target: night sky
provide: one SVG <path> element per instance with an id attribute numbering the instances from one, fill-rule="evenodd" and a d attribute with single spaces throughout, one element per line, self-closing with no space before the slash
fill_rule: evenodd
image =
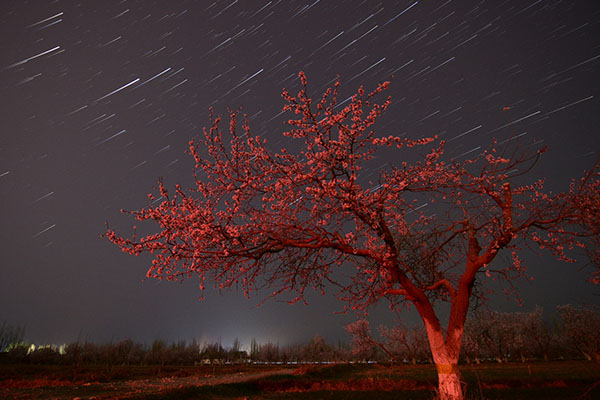
<path id="1" fill-rule="evenodd" d="M 144 280 L 150 257 L 130 257 L 102 237 L 107 220 L 112 228 L 128 236 L 134 221 L 119 211 L 148 206 L 147 194 L 154 191 L 160 176 L 168 187 L 191 184 L 193 163 L 186 151 L 188 141 L 209 123 L 208 108 L 220 114 L 239 107 L 248 115 L 253 134 L 263 136 L 277 150 L 289 141 L 283 139 L 282 88 L 294 93 L 299 88 L 298 71 L 307 72 L 310 94 L 317 96 L 339 76 L 342 83 L 341 102 L 362 84 L 369 90 L 384 80 L 391 80 L 392 105 L 376 129 L 379 135 L 404 134 L 411 139 L 436 135 L 448 141 L 447 152 L 460 160 L 477 154 L 495 138 L 502 140 L 519 134 L 523 142 L 551 148 L 536 168 L 533 177 L 546 177 L 550 189 L 560 190 L 597 160 L 600 142 L 600 1 L 511 0 L 361 1 L 314 0 L 124 1 L 2 1 L 0 5 L 0 135 L 0 255 L 0 322 L 26 326 L 26 338 L 36 343 L 59 343 L 77 340 L 109 341 L 128 337 L 138 341 L 191 339 L 232 341 L 237 336 L 246 346 L 252 338 L 289 343 L 305 341 L 318 332 L 330 341 L 346 338 L 342 327 L 355 316 L 332 314 L 343 307 L 332 296 L 311 295 L 308 306 L 272 302 L 256 308 L 261 294 L 246 301 L 242 294 L 207 291 L 202 302 L 196 281 L 181 284 Z M 540 303 L 549 313 L 558 304 L 600 303 L 599 289 L 588 283 L 580 265 L 559 264 L 550 258 L 530 257 L 529 270 L 535 281 L 520 284 L 525 311 Z M 374 323 L 392 321 L 385 305 L 371 313 Z M 500 309 L 517 310 L 519 306 L 501 296 L 493 301 Z"/>

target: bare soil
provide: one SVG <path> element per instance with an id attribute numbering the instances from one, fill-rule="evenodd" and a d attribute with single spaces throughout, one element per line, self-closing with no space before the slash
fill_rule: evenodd
<path id="1" fill-rule="evenodd" d="M 36 399 L 70 400 L 79 399 L 120 399 L 137 398 L 164 393 L 187 387 L 196 387 L 238 383 L 265 378 L 275 375 L 284 375 L 293 373 L 293 368 L 269 367 L 224 367 L 214 368 L 209 367 L 197 368 L 183 367 L 179 370 L 174 367 L 159 371 L 155 368 L 148 368 L 142 371 L 138 368 L 132 367 L 113 368 L 109 370 L 95 369 L 77 372 L 75 381 L 64 377 L 72 373 L 72 367 L 57 367 L 38 371 L 39 375 L 31 375 L 32 370 L 31 366 L 3 366 L 0 382 L 0 398 L 25 400 Z M 20 378 L 14 377 L 20 371 L 24 372 L 25 377 Z M 159 376 L 143 377 L 152 373 Z M 8 375 L 13 377 L 4 379 Z M 127 377 L 134 376 L 133 380 Z"/>

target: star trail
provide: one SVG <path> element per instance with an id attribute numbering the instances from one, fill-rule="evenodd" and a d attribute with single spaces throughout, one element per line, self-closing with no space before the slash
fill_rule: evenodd
<path id="1" fill-rule="evenodd" d="M 344 337 L 342 325 L 354 319 L 352 315 L 332 315 L 341 308 L 335 299 L 316 295 L 308 306 L 268 303 L 256 309 L 261 298 L 245 300 L 240 293 L 207 292 L 207 300 L 198 301 L 197 281 L 189 280 L 180 285 L 144 280 L 148 259 L 128 257 L 101 237 L 106 223 L 126 234 L 131 222 L 119 209 L 134 210 L 148 205 L 147 194 L 154 191 L 161 176 L 168 187 L 192 182 L 193 161 L 186 152 L 188 144 L 209 122 L 209 108 L 224 116 L 229 108 L 247 114 L 253 135 L 264 137 L 275 151 L 286 145 L 282 90 L 298 91 L 298 71 L 307 73 L 310 96 L 318 97 L 340 77 L 339 105 L 343 105 L 361 84 L 368 90 L 389 79 L 392 104 L 375 129 L 381 135 L 404 135 L 412 139 L 437 135 L 447 141 L 447 155 L 459 160 L 479 153 L 495 139 L 500 143 L 511 141 L 551 149 L 536 169 L 557 191 L 596 161 L 600 147 L 600 2 L 496 0 L 469 1 L 334 1 L 326 0 L 122 1 L 86 2 L 41 0 L 35 3 L 4 1 L 0 7 L 2 55 L 0 59 L 1 116 L 0 169 L 2 276 L 0 283 L 1 320 L 25 326 L 28 339 L 41 342 L 66 342 L 82 338 L 97 340 L 130 337 L 136 340 L 203 338 L 231 342 L 236 336 L 247 344 L 252 337 L 284 343 L 304 340 L 318 332 L 331 340 Z M 558 264 L 551 274 L 534 274 L 549 267 L 542 262 L 531 265 L 536 282 L 521 284 L 525 307 L 599 301 L 580 268 Z M 387 313 L 374 310 L 372 319 L 384 321 Z M 379 160 L 382 167 L 396 159 Z M 501 307 L 508 306 L 500 294 Z"/>

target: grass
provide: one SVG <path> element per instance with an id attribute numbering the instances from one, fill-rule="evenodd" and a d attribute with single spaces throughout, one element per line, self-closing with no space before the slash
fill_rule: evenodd
<path id="1" fill-rule="evenodd" d="M 281 366 L 222 366 L 214 370 L 210 369 L 210 375 L 224 378 L 273 370 L 277 375 L 265 376 L 241 382 L 199 386 L 209 371 L 200 367 L 164 367 L 160 373 L 150 367 L 121 367 L 121 375 L 134 380 L 121 383 L 121 392 L 110 392 L 110 396 L 133 400 L 215 399 L 219 400 L 236 399 L 338 399 L 342 400 L 365 399 L 433 399 L 438 376 L 433 365 L 401 365 L 397 366 L 352 364 L 301 366 L 290 370 L 291 374 L 281 371 Z M 587 361 L 555 361 L 545 362 L 467 365 L 459 366 L 468 390 L 468 399 L 591 399 L 600 398 L 600 364 Z M 77 383 L 79 392 L 67 386 L 54 386 L 53 392 L 44 392 L 53 388 L 29 387 L 22 386 L 10 392 L 9 380 L 3 373 L 0 377 L 0 397 L 13 398 L 63 397 L 92 397 L 107 398 L 106 387 L 116 385 L 117 380 L 103 384 L 96 382 L 90 386 L 82 387 L 81 382 Z M 49 383 L 62 373 L 68 374 L 68 367 L 44 367 L 28 366 L 20 372 L 36 373 L 39 379 L 44 379 L 38 374 L 44 372 Z M 161 386 L 164 381 L 176 381 L 176 385 Z M 92 367 L 87 373 L 98 374 Z M 35 379 L 31 376 L 22 380 Z"/>
<path id="2" fill-rule="evenodd" d="M 159 366 L 119 365 L 105 366 L 99 365 L 77 366 L 22 364 L 0 364 L 0 385 L 7 380 L 33 382 L 37 380 L 61 382 L 68 384 L 87 382 L 105 382 L 162 377 L 180 377 L 213 375 L 214 376 L 243 372 L 256 372 L 273 368 L 265 365 L 222 365 L 210 366 L 206 365 L 198 366 Z"/>
<path id="3" fill-rule="evenodd" d="M 326 367 L 314 367 L 294 376 L 279 375 L 250 382 L 200 387 L 190 387 L 174 390 L 157 395 L 136 397 L 136 399 L 154 400 L 163 399 L 237 399 L 241 398 L 254 399 L 333 399 L 348 400 L 357 399 L 432 399 L 435 395 L 435 387 L 437 378 L 434 367 L 430 365 L 404 366 L 358 365 L 345 364 Z M 500 364 L 485 364 L 470 366 L 462 366 L 461 372 L 469 390 L 468 399 L 589 399 L 600 398 L 600 367 L 594 363 L 579 361 L 557 361 L 553 362 L 521 364 L 514 363 Z"/>

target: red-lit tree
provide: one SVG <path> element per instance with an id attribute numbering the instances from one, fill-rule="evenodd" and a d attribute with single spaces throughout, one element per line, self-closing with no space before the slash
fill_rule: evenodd
<path id="1" fill-rule="evenodd" d="M 240 285 L 246 294 L 266 284 L 273 288 L 272 296 L 288 296 L 291 302 L 303 300 L 307 288 L 323 291 L 327 288 L 338 288 L 338 297 L 354 309 L 364 309 L 387 297 L 395 307 L 412 302 L 423 320 L 439 378 L 440 398 L 457 400 L 463 396 L 457 365 L 466 315 L 475 285 L 495 278 L 511 281 L 525 271 L 516 253 L 524 245 L 536 244 L 562 259 L 587 231 L 581 229 L 582 196 L 599 175 L 594 171 L 562 194 L 543 194 L 541 181 L 523 185 L 523 177 L 543 151 L 522 148 L 509 154 L 492 149 L 461 163 L 445 157 L 443 141 L 434 146 L 435 138 L 412 140 L 396 136 L 377 136 L 371 127 L 391 102 L 376 103 L 374 98 L 388 87 L 387 81 L 368 94 L 361 87 L 345 106 L 336 103 L 339 82 L 314 103 L 307 94 L 305 76 L 301 73 L 302 88 L 295 98 L 284 90 L 285 109 L 296 114 L 297 118 L 289 121 L 291 129 L 283 134 L 302 146 L 297 150 L 270 151 L 262 138 L 252 137 L 246 121 L 238 132 L 236 112 L 231 112 L 228 138 L 219 128 L 220 118 L 215 118 L 199 142 L 190 141 L 190 151 L 196 162 L 195 187 L 187 192 L 177 185 L 172 197 L 160 181 L 161 204 L 131 212 L 139 221 L 152 220 L 160 225 L 160 232 L 141 238 L 124 238 L 109 229 L 105 235 L 124 251 L 137 255 L 148 251 L 155 256 L 147 276 L 174 280 L 198 275 L 202 289 L 208 279 L 222 289 Z M 398 151 L 398 157 L 421 158 L 417 162 L 405 162 L 378 170 L 378 181 L 370 182 L 364 177 L 374 173 L 373 158 L 381 151 Z M 443 328 L 433 305 L 439 300 L 451 303 L 447 325 Z M 501 251 L 513 255 L 508 265 L 492 263 Z"/>
<path id="2" fill-rule="evenodd" d="M 594 272 L 592 281 L 596 284 L 600 284 L 600 180 L 597 173 L 594 180 L 593 174 L 590 178 L 586 176 L 584 179 L 590 179 L 586 184 L 580 184 L 579 187 L 572 187 L 571 192 L 577 191 L 577 195 L 575 199 L 578 208 L 582 217 L 581 223 L 581 229 L 589 235 L 588 245 L 586 249 L 587 254 L 592 263 L 599 267 Z"/>

